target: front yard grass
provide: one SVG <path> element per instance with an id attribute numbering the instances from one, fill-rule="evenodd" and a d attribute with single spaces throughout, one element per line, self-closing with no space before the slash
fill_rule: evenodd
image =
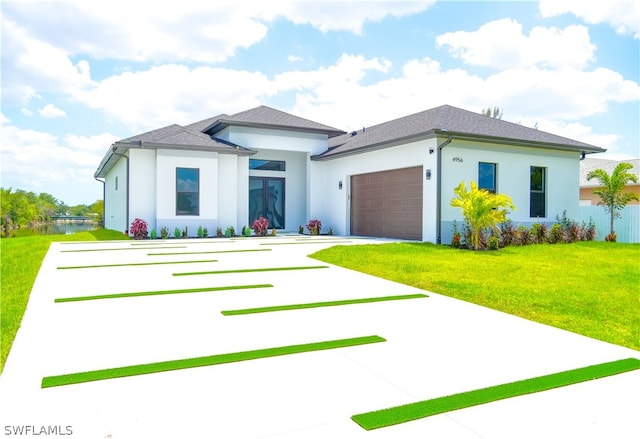
<path id="1" fill-rule="evenodd" d="M 3 368 L 24 313 L 33 284 L 51 242 L 58 241 L 89 241 L 130 239 L 121 232 L 100 229 L 95 231 L 85 232 L 67 235 L 39 235 L 16 238 L 0 238 L 0 373 Z"/>
<path id="2" fill-rule="evenodd" d="M 471 251 L 424 243 L 398 243 L 350 246 L 338 246 L 319 251 L 310 256 L 316 259 L 488 307 L 604 341 L 640 350 L 640 245 L 599 242 L 581 242 L 572 244 L 538 245 L 505 248 L 498 251 Z"/>

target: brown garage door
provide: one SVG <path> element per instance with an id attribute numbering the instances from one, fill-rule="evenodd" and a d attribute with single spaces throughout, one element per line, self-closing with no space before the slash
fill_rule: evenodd
<path id="1" fill-rule="evenodd" d="M 422 240 L 422 221 L 423 201 L 422 166 L 351 176 L 351 235 L 384 237 L 417 240 Z"/>

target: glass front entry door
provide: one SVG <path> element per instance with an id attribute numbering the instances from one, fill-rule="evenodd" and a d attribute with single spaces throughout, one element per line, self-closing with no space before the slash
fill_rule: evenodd
<path id="1" fill-rule="evenodd" d="M 285 225 L 285 178 L 259 177 L 250 177 L 249 184 L 249 226 L 251 226 L 255 220 L 261 217 L 266 217 L 269 221 L 269 228 L 284 229 Z"/>

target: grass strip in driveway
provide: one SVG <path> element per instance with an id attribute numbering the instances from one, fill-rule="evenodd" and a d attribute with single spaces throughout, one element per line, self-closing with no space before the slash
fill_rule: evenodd
<path id="1" fill-rule="evenodd" d="M 261 268 L 249 269 L 224 270 L 214 271 L 195 272 L 173 273 L 173 276 L 203 275 L 212 274 L 224 274 L 245 273 L 260 272 L 283 271 L 301 270 L 314 269 L 329 268 L 329 266 L 323 265 L 318 266 L 304 266 L 282 267 Z"/>
<path id="2" fill-rule="evenodd" d="M 161 265 L 181 264 L 194 263 L 198 263 L 217 262 L 217 260 L 193 260 L 189 261 L 172 261 L 158 262 L 136 263 L 110 264 L 93 265 L 81 266 L 60 266 L 56 268 L 60 270 L 67 269 L 97 268 L 116 267 L 138 266 Z"/>
<path id="3" fill-rule="evenodd" d="M 239 285 L 216 287 L 209 287 L 189 289 L 165 290 L 141 292 L 118 293 L 86 296 L 82 296 L 62 298 L 55 299 L 54 302 L 58 303 L 82 301 L 118 298 L 135 297 L 174 294 L 195 293 L 234 290 L 246 289 L 265 288 L 270 288 L 274 286 L 270 284 L 250 284 L 248 285 Z"/>
<path id="4" fill-rule="evenodd" d="M 336 306 L 369 303 L 388 301 L 422 298 L 427 298 L 428 296 L 424 294 L 410 294 L 408 295 L 403 295 L 387 296 L 368 298 L 354 299 L 308 303 L 276 306 L 231 310 L 221 311 L 222 314 L 226 316 L 251 314 L 260 313 L 280 311 L 305 309 Z"/>
<path id="5" fill-rule="evenodd" d="M 228 250 L 210 251 L 188 252 L 174 252 L 152 253 L 148 253 L 147 256 L 157 256 L 174 255 L 197 254 L 205 254 L 228 253 L 233 253 L 254 252 L 271 251 L 271 249 L 248 249 L 246 250 Z"/>
<path id="6" fill-rule="evenodd" d="M 289 245 L 297 245 L 320 244 L 325 244 L 330 243 L 328 244 L 349 243 L 353 241 L 349 240 L 331 241 L 327 240 L 310 240 L 305 242 L 301 242 L 297 240 L 296 242 L 287 242 L 265 243 L 261 243 L 258 245 L 266 246 Z"/>
<path id="7" fill-rule="evenodd" d="M 386 341 L 385 339 L 376 335 L 362 337 L 343 339 L 254 350 L 192 358 L 128 366 L 46 377 L 42 379 L 41 387 L 45 388 L 90 382 L 94 381 L 126 377 L 199 367 L 216 365 L 286 355 L 330 349 L 349 347 Z"/>
<path id="8" fill-rule="evenodd" d="M 589 366 L 538 377 L 461 393 L 356 415 L 352 416 L 353 420 L 366 430 L 370 430 L 394 425 L 451 411 L 527 394 L 543 391 L 622 373 L 640 369 L 640 360 L 635 357 L 621 360 Z"/>
<path id="9" fill-rule="evenodd" d="M 63 250 L 59 251 L 62 253 L 87 252 L 92 252 L 115 251 L 123 251 L 134 250 L 157 249 L 170 249 L 183 248 L 187 248 L 186 244 L 181 246 L 166 246 L 162 247 L 156 246 L 136 247 L 118 248 L 109 248 L 87 249 Z"/>

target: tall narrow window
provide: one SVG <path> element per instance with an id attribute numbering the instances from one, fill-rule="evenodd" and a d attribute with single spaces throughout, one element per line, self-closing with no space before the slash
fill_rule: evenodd
<path id="1" fill-rule="evenodd" d="M 195 168 L 176 168 L 176 215 L 199 215 L 199 169 Z"/>
<path id="2" fill-rule="evenodd" d="M 530 169 L 530 217 L 535 218 L 541 218 L 546 217 L 546 168 L 542 167 L 532 166 Z"/>
<path id="3" fill-rule="evenodd" d="M 491 163 L 479 162 L 478 169 L 478 185 L 480 189 L 484 189 L 492 193 L 496 193 L 496 163 Z"/>

